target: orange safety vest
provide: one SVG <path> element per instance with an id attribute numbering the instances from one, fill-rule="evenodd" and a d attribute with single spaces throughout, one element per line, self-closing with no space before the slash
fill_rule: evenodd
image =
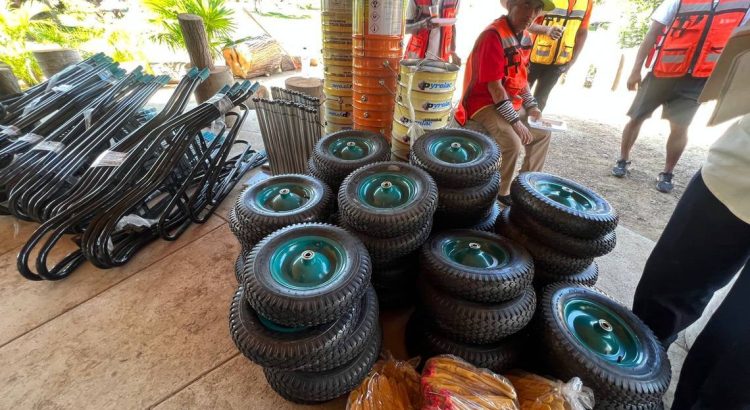
<path id="1" fill-rule="evenodd" d="M 653 74 L 657 77 L 679 77 L 689 74 L 697 78 L 704 78 L 710 76 L 733 30 L 738 27 L 750 7 L 750 0 L 721 0 L 714 6 L 713 0 L 682 0 L 676 16 L 661 39 L 655 46 L 654 52 L 658 53 L 653 68 Z"/>
<path id="2" fill-rule="evenodd" d="M 441 32 L 441 42 L 438 56 L 426 56 L 430 35 L 430 30 L 423 29 L 412 35 L 406 49 L 405 58 L 430 58 L 434 59 L 438 58 L 447 62 L 451 54 L 451 47 L 454 34 L 454 26 L 445 26 L 440 28 Z M 459 0 L 442 0 L 440 18 L 456 18 L 458 11 Z M 432 5 L 432 0 L 410 0 L 415 2 L 418 7 L 423 8 L 427 8 Z"/>
<path id="3" fill-rule="evenodd" d="M 502 84 L 517 111 L 521 109 L 523 101 L 519 94 L 528 86 L 528 70 L 532 46 L 532 40 L 528 32 L 524 30 L 520 41 L 508 23 L 507 15 L 492 22 L 479 37 L 475 44 L 474 49 L 487 32 L 492 32 L 497 34 L 504 50 L 505 62 L 505 75 Z M 463 103 L 477 82 L 473 72 L 474 50 L 467 60 L 461 103 L 458 108 L 454 118 L 463 126 L 467 119 L 467 113 Z"/>

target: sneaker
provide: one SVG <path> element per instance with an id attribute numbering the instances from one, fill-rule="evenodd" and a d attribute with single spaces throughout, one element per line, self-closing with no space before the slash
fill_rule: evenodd
<path id="1" fill-rule="evenodd" d="M 508 207 L 512 206 L 512 199 L 510 195 L 504 195 L 506 196 L 500 195 L 499 194 L 497 198 L 500 203 L 505 206 Z"/>
<path id="2" fill-rule="evenodd" d="M 659 191 L 663 193 L 669 193 L 673 190 L 674 186 L 672 181 L 673 177 L 673 173 L 667 173 L 663 172 L 659 174 L 657 179 L 656 188 Z"/>
<path id="3" fill-rule="evenodd" d="M 611 172 L 613 176 L 620 178 L 627 176 L 629 172 L 628 168 L 632 162 L 621 159 L 616 162 L 616 163 Z"/>

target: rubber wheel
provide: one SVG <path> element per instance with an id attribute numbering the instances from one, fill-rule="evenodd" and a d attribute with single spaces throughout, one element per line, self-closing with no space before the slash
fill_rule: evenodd
<path id="1" fill-rule="evenodd" d="M 500 176 L 499 172 L 494 172 L 489 180 L 483 185 L 476 187 L 454 189 L 439 187 L 439 194 L 437 214 L 449 216 L 482 215 L 486 214 L 486 212 L 496 201 L 500 184 Z"/>
<path id="2" fill-rule="evenodd" d="M 411 149 L 410 162 L 415 165 L 427 171 L 441 188 L 462 188 L 475 187 L 486 184 L 498 169 L 500 158 L 500 150 L 496 143 L 489 137 L 483 134 L 470 130 L 454 128 L 430 131 L 416 140 Z"/>
<path id="3" fill-rule="evenodd" d="M 373 337 L 369 339 L 365 349 L 352 361 L 340 367 L 323 372 L 299 372 L 278 370 L 271 368 L 263 368 L 266 379 L 272 389 L 285 399 L 296 403 L 307 404 L 325 402 L 347 394 L 359 385 L 369 373 L 379 356 L 381 346 L 382 336 L 379 327 Z"/>
<path id="4" fill-rule="evenodd" d="M 348 230 L 358 237 L 363 242 L 369 253 L 374 269 L 388 268 L 392 266 L 394 261 L 418 250 L 430 236 L 432 229 L 432 221 L 428 221 L 425 225 L 415 232 L 405 234 L 398 237 L 390 238 L 379 238 L 370 236 L 364 233 L 359 232 L 352 228 L 344 224 L 344 228 Z"/>
<path id="5" fill-rule="evenodd" d="M 608 401 L 600 401 L 596 400 L 596 409 L 609 410 L 664 410 L 664 405 L 662 400 L 652 401 L 652 402 L 636 404 L 630 403 L 624 403 Z"/>
<path id="6" fill-rule="evenodd" d="M 331 177 L 328 175 L 320 171 L 315 163 L 311 157 L 308 161 L 308 174 L 313 177 L 327 184 L 334 194 L 336 195 L 341 184 L 345 176 L 338 178 Z"/>
<path id="7" fill-rule="evenodd" d="M 238 256 L 235 263 L 235 276 L 239 285 L 243 283 L 244 267 L 245 261 L 249 257 L 249 253 L 243 249 Z"/>
<path id="8" fill-rule="evenodd" d="M 581 258 L 593 258 L 603 256 L 613 251 L 616 246 L 616 232 L 613 231 L 601 237 L 593 239 L 587 239 L 577 238 L 557 231 L 548 227 L 531 217 L 520 209 L 514 207 L 511 211 L 509 217 L 511 221 L 529 235 L 543 244 L 551 248 L 560 250 L 560 251 L 569 255 Z"/>
<path id="9" fill-rule="evenodd" d="M 431 221 L 437 206 L 437 188 L 431 177 L 425 172 L 411 165 L 397 162 L 382 162 L 363 167 L 352 173 L 344 180 L 338 195 L 340 219 L 347 226 L 373 237 L 392 238 L 416 232 Z"/>
<path id="10" fill-rule="evenodd" d="M 506 337 L 518 332 L 526 326 L 531 320 L 535 310 L 536 298 L 534 291 L 531 287 L 524 289 L 523 293 L 514 299 L 505 302 L 494 304 L 480 304 L 453 297 L 446 293 L 437 289 L 425 281 L 420 281 L 418 286 L 426 312 L 433 320 L 437 328 L 445 335 L 457 341 L 473 344 L 487 344 L 496 343 Z"/>
<path id="11" fill-rule="evenodd" d="M 316 144 L 311 157 L 311 162 L 318 173 L 324 176 L 324 180 L 338 181 L 338 186 L 352 172 L 366 165 L 378 162 L 388 161 L 391 156 L 391 148 L 386 138 L 381 134 L 367 131 L 351 130 L 343 130 L 326 135 Z"/>
<path id="12" fill-rule="evenodd" d="M 501 210 L 500 203 L 495 202 L 491 207 L 488 215 L 481 221 L 477 224 L 469 228 L 474 230 L 490 232 L 494 232 L 497 219 L 499 217 Z"/>
<path id="13" fill-rule="evenodd" d="M 333 202 L 333 196 L 329 187 L 321 181 L 306 175 L 289 174 L 276 176 L 261 181 L 247 188 L 238 198 L 234 208 L 236 221 L 230 221 L 231 228 L 244 247 L 251 248 L 268 234 L 286 226 L 299 223 L 326 221 L 330 215 Z"/>
<path id="14" fill-rule="evenodd" d="M 593 389 L 598 402 L 626 403 L 636 405 L 658 403 L 670 385 L 671 369 L 667 354 L 650 329 L 628 309 L 599 292 L 587 287 L 566 283 L 560 283 L 545 287 L 539 309 L 542 327 L 541 334 L 557 377 L 566 380 L 573 377 L 580 377 L 586 385 Z"/>
<path id="15" fill-rule="evenodd" d="M 470 230 L 449 230 L 433 235 L 422 248 L 420 254 L 420 270 L 424 278 L 429 280 L 431 284 L 456 297 L 479 303 L 498 303 L 516 298 L 533 283 L 534 265 L 530 254 L 523 248 L 507 239 L 493 233 Z"/>
<path id="16" fill-rule="evenodd" d="M 230 330 L 234 343 L 242 353 L 252 361 L 262 366 L 289 370 L 322 371 L 338 367 L 351 360 L 362 350 L 367 340 L 371 338 L 377 328 L 378 312 L 377 297 L 372 289 L 366 293 L 361 303 L 335 321 L 327 324 L 305 328 L 289 328 L 279 327 L 263 319 L 251 308 L 244 295 L 244 290 L 241 286 L 234 296 L 230 310 Z"/>
<path id="17" fill-rule="evenodd" d="M 262 316 L 278 324 L 289 327 L 306 327 L 332 322 L 351 309 L 360 299 L 369 285 L 371 273 L 371 263 L 364 245 L 354 236 L 341 228 L 325 224 L 300 224 L 281 229 L 268 236 L 253 249 L 245 266 L 244 282 L 247 298 L 253 308 Z"/>
<path id="18" fill-rule="evenodd" d="M 420 311 L 414 311 L 407 324 L 406 338 L 412 338 L 416 340 L 407 341 L 407 346 L 414 350 L 409 350 L 410 356 L 421 356 L 423 362 L 431 357 L 443 354 L 448 354 L 456 356 L 480 368 L 485 368 L 497 373 L 503 373 L 514 368 L 521 363 L 523 339 L 515 335 L 504 339 L 494 344 L 468 344 L 455 341 L 443 335 L 429 324 L 426 317 Z"/>
<path id="19" fill-rule="evenodd" d="M 595 260 L 592 264 L 582 271 L 576 274 L 567 276 L 552 275 L 540 270 L 536 270 L 534 280 L 534 286 L 537 288 L 541 288 L 547 285 L 560 282 L 567 282 L 587 286 L 593 286 L 597 283 L 599 276 L 599 268 L 597 263 Z"/>
<path id="20" fill-rule="evenodd" d="M 574 275 L 584 270 L 593 263 L 593 258 L 578 258 L 567 255 L 555 249 L 547 247 L 520 230 L 509 218 L 510 208 L 506 208 L 501 211 L 500 216 L 496 224 L 496 232 L 516 242 L 528 250 L 533 257 L 536 269 L 545 272 L 550 275 L 561 276 L 567 276 Z"/>
<path id="21" fill-rule="evenodd" d="M 382 309 L 393 309 L 409 307 L 414 305 L 417 300 L 417 289 L 416 285 L 418 268 L 415 262 L 417 259 L 416 255 L 408 255 L 413 259 L 401 263 L 392 268 L 373 271 L 372 282 L 377 294 Z"/>
<path id="22" fill-rule="evenodd" d="M 550 227 L 555 227 L 561 232 L 575 237 L 593 239 L 599 238 L 615 230 L 618 223 L 618 216 L 616 212 L 606 200 L 592 190 L 573 181 L 549 174 L 538 172 L 527 172 L 519 175 L 513 182 L 511 186 L 511 194 L 514 205 L 531 217 Z"/>

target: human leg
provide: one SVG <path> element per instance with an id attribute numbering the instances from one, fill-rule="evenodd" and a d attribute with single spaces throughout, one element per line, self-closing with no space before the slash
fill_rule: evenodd
<path id="1" fill-rule="evenodd" d="M 501 153 L 501 162 L 500 166 L 501 180 L 499 195 L 506 196 L 510 194 L 510 186 L 514 177 L 516 165 L 521 151 L 522 145 L 520 139 L 515 132 L 510 124 L 499 116 L 497 112 L 489 106 L 476 113 L 472 118 L 482 124 L 499 145 Z"/>
<path id="2" fill-rule="evenodd" d="M 743 409 L 750 408 L 750 391 L 746 387 L 750 382 L 750 322 L 744 316 L 747 310 L 747 302 L 750 295 L 750 264 L 747 264 L 723 302 L 711 318 L 691 348 L 683 365 L 673 404 L 673 410 L 692 409 Z"/>
<path id="3" fill-rule="evenodd" d="M 543 73 L 538 79 L 538 83 L 534 91 L 534 95 L 539 105 L 540 110 L 544 111 L 550 94 L 552 90 L 556 85 L 562 73 L 559 66 L 549 65 Z"/>
<path id="4" fill-rule="evenodd" d="M 709 191 L 698 172 L 688 186 L 663 233 L 648 260 L 634 297 L 633 310 L 654 332 L 665 347 L 669 347 L 679 333 L 699 318 L 715 291 L 726 285 L 750 258 L 750 226 L 738 218 Z"/>
<path id="5" fill-rule="evenodd" d="M 542 171 L 545 163 L 551 140 L 551 132 L 533 129 L 530 129 L 534 138 L 533 142 L 525 146 L 525 156 L 521 171 L 521 172 L 538 171 Z"/>

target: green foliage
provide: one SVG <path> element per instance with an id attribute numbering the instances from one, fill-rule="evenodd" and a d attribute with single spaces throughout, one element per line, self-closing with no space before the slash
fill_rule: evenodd
<path id="1" fill-rule="evenodd" d="M 627 23 L 620 33 L 619 42 L 620 46 L 624 48 L 638 47 L 643 40 L 649 28 L 650 24 L 649 16 L 663 0 L 628 0 L 629 9 L 626 16 Z"/>
<path id="2" fill-rule="evenodd" d="M 177 18 L 177 14 L 184 13 L 194 14 L 202 18 L 213 57 L 219 56 L 221 47 L 233 33 L 235 26 L 233 19 L 234 12 L 225 5 L 225 0 L 144 0 L 145 6 L 156 16 L 151 21 L 161 29 L 151 36 L 157 42 L 167 46 L 173 50 L 185 49 L 185 42 Z"/>
<path id="3" fill-rule="evenodd" d="M 303 19 L 309 19 L 312 17 L 306 14 L 299 15 L 293 14 L 287 14 L 280 12 L 274 11 L 269 12 L 258 12 L 258 14 L 262 16 L 267 17 L 286 19 L 300 20 Z"/>

